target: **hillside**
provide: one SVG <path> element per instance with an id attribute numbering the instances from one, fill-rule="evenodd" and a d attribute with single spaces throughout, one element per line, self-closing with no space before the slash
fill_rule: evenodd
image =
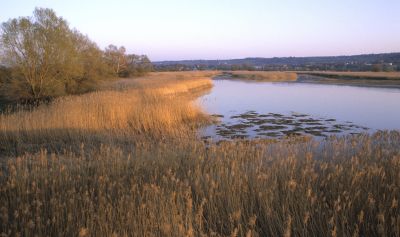
<path id="1" fill-rule="evenodd" d="M 383 54 L 371 54 L 344 56 L 305 57 L 284 57 L 262 58 L 226 59 L 228 60 L 193 60 L 171 61 L 159 61 L 153 63 L 157 70 L 182 70 L 205 69 L 239 70 L 330 70 L 353 71 L 393 71 L 400 70 L 400 53 L 385 53 Z"/>

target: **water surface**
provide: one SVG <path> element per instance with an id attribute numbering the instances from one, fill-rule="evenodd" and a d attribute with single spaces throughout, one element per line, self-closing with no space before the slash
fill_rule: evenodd
<path id="1" fill-rule="evenodd" d="M 210 93 L 199 98 L 199 102 L 207 112 L 219 118 L 220 123 L 206 128 L 201 132 L 202 136 L 218 139 L 280 137 L 291 135 L 306 135 L 324 137 L 331 135 L 354 134 L 364 132 L 372 132 L 378 130 L 385 130 L 400 129 L 400 89 L 363 87 L 301 83 L 292 82 L 288 83 L 254 82 L 249 82 L 238 80 L 221 79 L 215 78 L 214 86 Z"/>

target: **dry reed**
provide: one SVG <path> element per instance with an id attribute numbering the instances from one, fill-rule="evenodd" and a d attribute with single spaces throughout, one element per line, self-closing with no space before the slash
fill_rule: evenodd
<path id="1" fill-rule="evenodd" d="M 0 115 L 0 150 L 4 153 L 11 153 L 18 154 L 22 152 L 31 151 L 44 146 L 51 150 L 59 150 L 66 146 L 79 146 L 83 141 L 86 145 L 111 144 L 121 142 L 133 142 L 137 140 L 141 140 L 145 137 L 155 140 L 171 137 L 187 137 L 194 134 L 194 128 L 210 120 L 199 108 L 190 101 L 191 92 L 208 88 L 212 86 L 211 79 L 204 77 L 178 79 L 173 75 L 159 78 L 148 78 L 135 81 L 134 87 L 128 84 L 123 87 L 118 86 L 124 90 L 106 90 L 78 96 L 70 96 L 57 99 L 49 105 L 43 105 L 29 111 L 22 109 L 10 114 L 6 113 Z"/>
<path id="2" fill-rule="evenodd" d="M 297 80 L 297 74 L 292 72 L 288 72 L 268 71 L 227 71 L 228 74 L 235 78 L 247 80 L 259 81 L 272 82 L 278 82 L 293 81 Z"/>
<path id="3" fill-rule="evenodd" d="M 332 138 L 325 142 L 301 142 L 289 140 L 276 143 L 226 143 L 219 145 L 206 145 L 197 141 L 154 143 L 146 143 L 129 153 L 115 146 L 104 146 L 88 151 L 84 145 L 79 153 L 64 152 L 59 154 L 50 154 L 44 150 L 36 154 L 28 154 L 8 160 L 3 166 L 0 175 L 0 232 L 4 236 L 78 236 L 289 236 L 399 236 L 400 213 L 398 201 L 400 197 L 400 134 L 395 132 L 344 138 Z"/>
<path id="4" fill-rule="evenodd" d="M 117 91 L 103 91 L 75 97 L 66 97 L 31 111 L 21 111 L 1 116 L 0 140 L 1 148 L 10 155 L 0 158 L 0 236 L 7 236 L 372 236 L 400 236 L 400 132 L 381 132 L 371 135 L 350 136 L 341 138 L 331 137 L 327 141 L 299 140 L 291 139 L 278 141 L 229 142 L 218 144 L 206 144 L 189 135 L 182 139 L 175 139 L 192 130 L 193 126 L 202 120 L 203 114 L 191 104 L 189 97 L 177 95 L 172 88 L 178 82 L 198 85 L 189 78 L 177 78 L 174 74 L 173 82 L 132 81 Z M 79 145 L 79 149 L 68 149 L 72 144 Z M 13 142 L 17 144 L 17 152 L 12 152 Z M 34 154 L 32 146 L 41 150 Z M 179 91 L 194 91 L 180 87 Z M 167 139 L 159 138 L 168 135 Z"/>

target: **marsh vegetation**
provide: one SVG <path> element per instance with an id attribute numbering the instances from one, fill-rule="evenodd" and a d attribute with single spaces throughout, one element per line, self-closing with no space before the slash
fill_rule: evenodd
<path id="1" fill-rule="evenodd" d="M 350 134 L 359 134 L 368 130 L 368 128 L 356 125 L 351 122 L 342 123 L 338 123 L 336 119 L 316 118 L 306 114 L 292 113 L 285 115 L 274 113 L 260 114 L 255 111 L 246 111 L 246 112 L 231 116 L 214 125 L 211 125 L 203 131 L 203 139 L 215 138 L 215 140 L 241 138 L 255 139 L 272 138 L 281 138 L 291 136 L 302 136 L 327 137 L 331 135 Z M 220 120 L 224 118 L 224 115 L 218 115 L 214 114 L 213 116 L 219 118 Z"/>
<path id="2" fill-rule="evenodd" d="M 297 77 L 297 74 L 293 72 L 289 72 L 269 71 L 224 71 L 222 75 L 222 77 L 226 77 L 230 79 L 240 79 L 249 81 L 268 82 L 281 82 L 296 81 Z"/>
<path id="3" fill-rule="evenodd" d="M 50 104 L 1 115 L 0 140 L 2 155 L 0 177 L 0 232 L 5 236 L 52 236 L 263 236 L 399 236 L 400 142 L 400 132 L 380 132 L 370 135 L 331 137 L 326 140 L 316 140 L 291 137 L 281 140 L 235 140 L 216 144 L 203 142 L 196 134 L 197 128 L 214 121 L 192 102 L 199 89 L 206 90 L 212 85 L 211 72 L 186 74 L 182 73 L 151 74 L 146 78 L 117 82 L 98 92 L 77 96 L 63 97 Z M 281 114 L 260 115 L 251 112 L 237 116 L 244 119 L 264 118 L 286 119 Z M 292 114 L 299 120 L 308 120 L 305 114 Z"/>
<path id="4" fill-rule="evenodd" d="M 31 151 L 38 151 L 41 147 L 46 148 L 50 151 L 59 151 L 65 148 L 77 148 L 83 143 L 87 146 L 94 146 L 102 144 L 114 144 L 139 141 L 143 139 L 149 139 L 153 140 L 166 139 L 171 136 L 178 137 L 190 137 L 195 127 L 209 120 L 199 107 L 193 105 L 189 98 L 192 92 L 200 89 L 204 90 L 212 86 L 211 79 L 203 76 L 194 77 L 171 73 L 168 77 L 159 74 L 149 75 L 154 79 L 139 79 L 126 82 L 122 81 L 112 85 L 106 84 L 111 88 L 78 96 L 68 96 L 59 98 L 49 104 L 43 104 L 37 107 L 21 107 L 8 113 L 7 112 L 0 114 L 0 149 L 3 155 L 10 153 L 16 155 Z"/>
<path id="5" fill-rule="evenodd" d="M 0 236 L 254 236 L 400 236 L 400 134 L 398 130 L 380 131 L 351 135 L 351 130 L 367 129 L 349 122 L 343 123 L 335 117 L 317 117 L 301 112 L 281 113 L 270 108 L 266 111 L 251 110 L 242 102 L 256 93 L 245 94 L 244 87 L 225 98 L 238 109 L 247 108 L 243 111 L 231 111 L 229 106 L 221 106 L 229 115 L 214 112 L 198 103 L 199 95 L 210 93 L 213 85 L 225 80 L 211 80 L 223 72 L 208 71 L 148 73 L 153 69 L 147 57 L 127 53 L 124 47 L 111 45 L 103 51 L 86 36 L 70 28 L 65 20 L 59 17 L 50 9 L 36 9 L 33 17 L 12 19 L 2 25 L 1 52 L 7 63 L 0 68 L 0 101 L 14 102 L 13 106 L 0 112 Z M 246 83 L 260 88 L 267 80 L 269 86 L 286 85 L 275 82 L 294 83 L 298 75 L 287 72 L 266 72 L 228 71 L 222 76 L 237 79 L 233 83 Z M 198 132 L 206 126 L 216 126 L 219 135 L 229 138 L 224 141 L 203 140 Z M 258 100 L 262 104 L 283 107 L 289 96 L 277 100 Z M 249 139 L 248 131 L 256 132 L 259 139 Z M 387 100 L 385 105 L 398 105 L 398 100 Z M 272 94 L 274 90 L 260 92 Z M 227 118 L 235 122 L 223 122 Z M 335 137 L 342 131 L 350 131 Z M 208 100 L 215 105 L 218 101 Z M 391 128 L 398 129 L 397 123 Z"/>

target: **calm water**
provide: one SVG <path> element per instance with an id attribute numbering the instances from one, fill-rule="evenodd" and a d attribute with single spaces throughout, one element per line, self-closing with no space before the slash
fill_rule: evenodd
<path id="1" fill-rule="evenodd" d="M 198 101 L 208 113 L 218 115 L 221 123 L 207 128 L 201 132 L 203 136 L 210 136 L 214 138 L 231 138 L 238 133 L 242 138 L 265 137 L 277 137 L 293 134 L 306 134 L 326 136 L 334 134 L 343 134 L 390 129 L 400 129 L 400 89 L 393 89 L 362 87 L 296 83 L 247 82 L 238 80 L 216 79 L 212 91 L 208 94 L 200 97 Z"/>

